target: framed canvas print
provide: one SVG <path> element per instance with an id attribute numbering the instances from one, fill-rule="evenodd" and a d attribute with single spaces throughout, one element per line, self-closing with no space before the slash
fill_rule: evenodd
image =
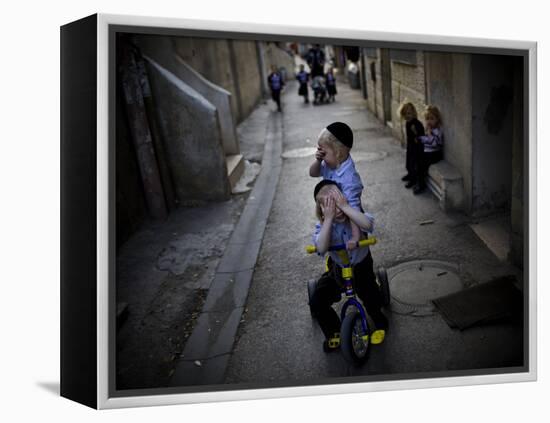
<path id="1" fill-rule="evenodd" d="M 475 39 L 97 14 L 61 27 L 61 395 L 94 408 L 107 408 L 536 380 L 536 83 L 536 42 Z"/>

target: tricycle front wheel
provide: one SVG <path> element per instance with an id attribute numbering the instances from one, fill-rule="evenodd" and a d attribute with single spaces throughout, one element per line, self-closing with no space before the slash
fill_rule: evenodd
<path id="1" fill-rule="evenodd" d="M 341 326 L 341 347 L 343 355 L 348 362 L 357 366 L 364 364 L 367 360 L 370 349 L 370 339 L 369 341 L 370 332 L 367 321 L 365 321 L 366 332 L 364 329 L 361 314 L 355 310 L 346 315 Z"/>

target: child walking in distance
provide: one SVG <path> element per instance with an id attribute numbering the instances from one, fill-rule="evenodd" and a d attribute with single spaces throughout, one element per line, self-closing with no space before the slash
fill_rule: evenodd
<path id="1" fill-rule="evenodd" d="M 277 111 L 281 112 L 280 94 L 282 89 L 284 85 L 284 82 L 281 74 L 277 71 L 277 67 L 273 64 L 271 68 L 272 71 L 267 78 L 268 82 L 271 92 L 273 101 L 277 104 Z"/>
<path id="2" fill-rule="evenodd" d="M 309 103 L 308 92 L 308 87 L 309 75 L 305 70 L 305 69 L 304 65 L 300 65 L 300 70 L 296 77 L 300 85 L 299 88 L 298 95 L 304 97 L 304 103 Z"/>
<path id="3" fill-rule="evenodd" d="M 326 77 L 326 79 L 325 77 L 328 96 L 328 101 L 330 102 L 334 102 L 335 100 L 335 95 L 337 94 L 336 85 L 336 80 L 332 68 L 327 72 Z"/>
<path id="4" fill-rule="evenodd" d="M 416 185 L 418 177 L 417 175 L 418 167 L 417 161 L 422 150 L 422 146 L 419 141 L 419 137 L 424 135 L 424 127 L 417 117 L 417 112 L 413 103 L 409 102 L 403 102 L 398 109 L 399 116 L 406 121 L 406 137 L 407 141 L 406 154 L 406 162 L 405 166 L 408 173 L 402 177 L 402 180 L 407 182 L 405 186 L 406 188 L 410 188 Z"/>
<path id="5" fill-rule="evenodd" d="M 418 194 L 424 191 L 426 187 L 426 182 L 429 166 L 443 159 L 443 145 L 442 118 L 439 110 L 436 106 L 430 105 L 426 107 L 424 115 L 426 126 L 426 134 L 419 137 L 419 139 L 422 149 L 419 155 L 418 164 L 418 179 L 417 184 L 413 190 L 414 194 Z"/>
<path id="6" fill-rule="evenodd" d="M 317 177 L 321 176 L 324 179 L 335 181 L 339 186 L 351 207 L 362 212 L 361 197 L 363 189 L 363 185 L 360 177 L 355 168 L 354 163 L 350 155 L 350 151 L 353 145 L 353 133 L 351 129 L 347 124 L 340 122 L 334 122 L 322 130 L 318 138 L 318 145 L 315 160 L 311 165 L 309 171 L 311 177 Z M 347 249 L 351 250 L 355 249 L 360 238 L 360 228 L 352 221 L 351 223 L 352 235 L 347 244 Z"/>
<path id="7" fill-rule="evenodd" d="M 341 273 L 342 262 L 337 252 L 328 252 L 328 248 L 332 245 L 347 243 L 350 239 L 352 221 L 364 231 L 372 232 L 374 219 L 370 214 L 361 212 L 350 206 L 335 182 L 328 180 L 323 180 L 317 184 L 314 190 L 314 196 L 316 203 L 316 211 L 319 221 L 313 235 L 313 241 L 319 254 L 324 255 L 327 251 L 330 257 L 327 262 L 328 271 L 324 273 L 318 281 L 310 299 L 310 307 L 321 328 L 326 339 L 323 343 L 323 349 L 328 352 L 339 347 L 339 336 L 341 321 L 332 304 L 340 300 L 343 283 Z M 373 261 L 368 247 L 363 247 L 347 253 L 354 273 L 353 287 L 355 292 L 366 308 L 375 325 L 375 329 L 371 335 L 371 343 L 376 344 L 383 342 L 388 325 L 388 321 L 381 309 L 381 298 L 373 268 Z"/>

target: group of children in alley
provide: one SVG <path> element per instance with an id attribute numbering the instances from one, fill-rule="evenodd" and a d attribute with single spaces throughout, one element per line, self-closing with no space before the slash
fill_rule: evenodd
<path id="1" fill-rule="evenodd" d="M 308 84 L 311 78 L 311 88 L 313 92 L 313 104 L 318 104 L 326 102 L 334 102 L 337 93 L 336 84 L 336 78 L 331 67 L 329 68 L 325 75 L 321 74 L 311 75 L 305 70 L 305 65 L 300 65 L 300 70 L 296 75 L 299 85 L 298 95 L 304 97 L 304 103 L 309 103 L 309 95 Z"/>
<path id="2" fill-rule="evenodd" d="M 318 281 L 315 289 L 310 298 L 310 307 L 325 336 L 322 348 L 327 352 L 339 347 L 340 318 L 331 305 L 340 300 L 342 282 L 340 269 L 343 264 L 338 253 L 327 250 L 331 245 L 345 244 L 354 274 L 354 290 L 364 305 L 375 326 L 374 330 L 371 334 L 371 344 L 382 343 L 388 329 L 388 321 L 382 310 L 382 302 L 373 267 L 373 260 L 368 247 L 358 248 L 358 242 L 373 232 L 374 217 L 362 207 L 361 199 L 363 184 L 350 153 L 353 146 L 353 132 L 349 126 L 341 122 L 334 122 L 322 130 L 318 138 L 318 144 L 314 162 L 310 166 L 309 171 L 310 177 L 323 177 L 314 189 L 314 198 L 316 205 L 316 213 L 319 220 L 313 235 L 313 241 L 319 254 L 324 255 L 328 253 L 327 270 Z M 426 127 L 418 120 L 416 108 L 411 102 L 404 102 L 397 111 L 406 123 L 407 149 L 405 165 L 407 172 L 401 179 L 417 194 L 425 190 L 428 167 L 442 159 L 443 136 L 441 114 L 436 106 L 427 106 L 424 115 Z"/>
<path id="3" fill-rule="evenodd" d="M 296 75 L 299 85 L 298 95 L 304 97 L 304 103 L 309 104 L 309 84 L 311 84 L 311 88 L 313 92 L 313 104 L 318 104 L 328 102 L 334 102 L 337 93 L 336 84 L 336 78 L 331 67 L 326 74 L 319 74 L 311 75 L 305 71 L 305 66 L 300 64 L 300 70 Z M 268 85 L 270 89 L 272 98 L 277 107 L 277 111 L 282 111 L 281 104 L 281 93 L 285 84 L 282 74 L 278 71 L 276 66 L 272 66 L 271 71 L 267 78 Z"/>

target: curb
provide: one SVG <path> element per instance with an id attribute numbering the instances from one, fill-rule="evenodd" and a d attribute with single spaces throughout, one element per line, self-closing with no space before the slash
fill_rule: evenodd
<path id="1" fill-rule="evenodd" d="M 177 364 L 169 386 L 202 385 L 222 384 L 225 373 L 233 347 L 235 338 L 245 305 L 257 258 L 260 250 L 267 221 L 278 183 L 282 165 L 282 144 L 283 136 L 281 113 L 272 112 L 267 125 L 261 171 L 257 178 L 238 222 L 233 232 L 218 266 L 204 305 L 195 327 Z"/>

